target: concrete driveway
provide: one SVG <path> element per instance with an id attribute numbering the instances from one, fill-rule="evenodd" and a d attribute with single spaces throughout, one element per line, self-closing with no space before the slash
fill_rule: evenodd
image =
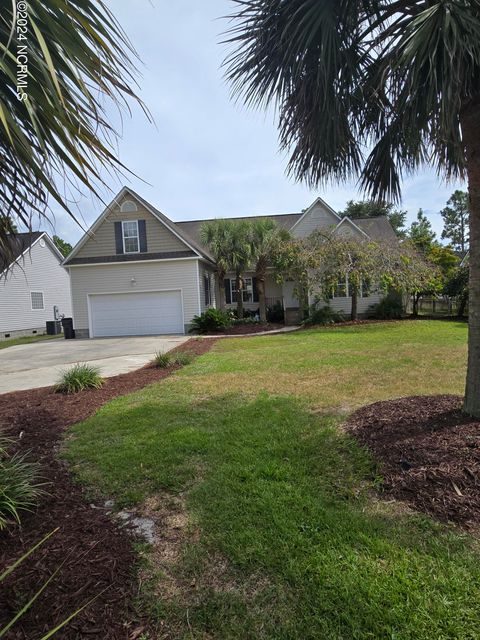
<path id="1" fill-rule="evenodd" d="M 156 351 L 169 351 L 190 338 L 183 336 L 148 336 L 146 337 L 132 337 L 71 340 L 60 339 L 14 346 L 0 350 L 0 394 L 15 391 L 53 385 L 57 382 L 60 372 L 75 362 L 85 362 L 98 366 L 103 376 L 107 377 L 131 371 L 140 368 L 150 361 Z"/>

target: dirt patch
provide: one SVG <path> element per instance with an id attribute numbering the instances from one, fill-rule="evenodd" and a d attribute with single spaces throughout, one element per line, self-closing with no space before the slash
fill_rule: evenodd
<path id="1" fill-rule="evenodd" d="M 29 611 L 5 638 L 18 640 L 32 640 L 53 627 L 97 594 L 97 599 L 57 635 L 63 639 L 96 638 L 104 640 L 116 640 L 136 637 L 142 625 L 131 606 L 137 587 L 133 566 L 136 559 L 127 533 L 119 528 L 105 510 L 86 502 L 82 488 L 73 482 L 66 466 L 57 457 L 57 450 L 64 431 L 69 426 L 92 415 L 100 406 L 117 396 L 126 394 L 169 376 L 178 366 L 160 370 L 149 366 L 137 371 L 109 378 L 101 389 L 66 395 L 55 393 L 53 387 L 17 392 L 0 395 L 0 428 L 13 439 L 13 450 L 29 451 L 29 457 L 41 464 L 43 476 L 51 485 L 35 512 L 23 515 L 21 528 L 14 527 L 0 534 L 0 567 L 8 566 L 34 545 L 47 533 L 58 527 L 59 531 L 0 586 L 0 624 L 9 620 L 49 576 L 64 562 L 61 570 Z M 199 355 L 208 351 L 215 341 L 193 339 L 177 347 L 176 351 L 188 351 Z"/>
<path id="2" fill-rule="evenodd" d="M 478 529 L 480 522 L 480 422 L 462 413 L 461 409 L 462 399 L 457 396 L 444 395 L 440 396 L 419 396 L 372 404 L 359 410 L 352 415 L 346 426 L 348 431 L 370 450 L 379 463 L 381 474 L 384 480 L 383 494 L 400 500 L 443 521 L 453 522 L 470 529 Z"/>
<path id="3" fill-rule="evenodd" d="M 223 329 L 217 332 L 212 332 L 205 334 L 211 336 L 220 334 L 223 335 L 247 335 L 262 332 L 272 331 L 284 328 L 284 324 L 266 323 L 250 323 L 248 324 L 242 324 L 234 325 L 226 329 Z"/>

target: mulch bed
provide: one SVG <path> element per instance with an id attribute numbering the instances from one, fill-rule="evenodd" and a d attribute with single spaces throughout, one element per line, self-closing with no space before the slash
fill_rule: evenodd
<path id="1" fill-rule="evenodd" d="M 419 396 L 372 404 L 359 410 L 352 415 L 346 428 L 372 452 L 380 467 L 380 471 L 384 479 L 383 494 L 408 502 L 414 507 L 445 522 L 452 522 L 467 528 L 478 529 L 480 522 L 480 421 L 463 414 L 461 410 L 462 400 L 459 396 L 444 395 L 440 396 Z"/>
<path id="2" fill-rule="evenodd" d="M 282 328 L 286 325 L 273 323 L 249 323 L 247 324 L 242 324 L 234 325 L 226 329 L 223 329 L 217 332 L 212 332 L 205 334 L 212 336 L 220 334 L 223 335 L 246 335 L 269 331 L 277 330 Z"/>
<path id="3" fill-rule="evenodd" d="M 55 636 L 67 640 L 83 638 L 108 640 L 133 639 L 140 635 L 143 625 L 131 607 L 137 589 L 133 567 L 135 560 L 130 539 L 102 509 L 92 507 L 86 500 L 81 487 L 73 482 L 66 465 L 56 457 L 64 430 L 69 426 L 90 416 L 101 406 L 115 397 L 129 393 L 170 375 L 178 366 L 160 369 L 148 366 L 136 371 L 109 378 L 101 389 L 84 391 L 74 395 L 63 395 L 55 392 L 53 387 L 11 393 L 0 395 L 0 426 L 3 432 L 14 440 L 12 450 L 29 451 L 29 458 L 41 464 L 43 476 L 48 483 L 47 494 L 33 513 L 23 513 L 21 527 L 13 527 L 0 534 L 0 568 L 8 566 L 55 528 L 60 528 L 51 538 L 0 585 L 0 628 L 19 610 L 54 571 L 63 563 L 61 570 L 29 611 L 5 637 L 17 640 L 34 640 L 63 620 L 94 596 L 99 597 Z M 215 341 L 191 339 L 174 350 L 189 351 L 199 355 L 209 350 Z"/>

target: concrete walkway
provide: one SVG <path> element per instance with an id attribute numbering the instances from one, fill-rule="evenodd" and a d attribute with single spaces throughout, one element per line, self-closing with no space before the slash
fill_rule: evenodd
<path id="1" fill-rule="evenodd" d="M 290 326 L 286 327 L 283 327 L 279 329 L 245 334 L 224 334 L 208 335 L 200 336 L 205 339 L 212 338 L 241 338 L 261 336 L 292 332 L 297 330 L 301 328 L 300 326 Z"/>
<path id="2" fill-rule="evenodd" d="M 185 336 L 138 336 L 132 337 L 71 340 L 59 339 L 14 346 L 0 350 L 0 394 L 15 391 L 53 385 L 57 382 L 61 371 L 78 362 L 85 362 L 99 367 L 103 376 L 107 377 L 131 371 L 140 368 L 150 361 L 156 351 L 169 351 L 190 338 Z"/>

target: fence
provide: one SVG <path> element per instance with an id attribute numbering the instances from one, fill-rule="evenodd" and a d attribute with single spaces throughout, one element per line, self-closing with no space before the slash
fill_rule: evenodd
<path id="1" fill-rule="evenodd" d="M 421 297 L 418 302 L 418 315 L 453 316 L 457 314 L 458 305 L 456 300 L 448 297 Z M 407 308 L 407 313 L 412 313 L 413 309 L 413 302 L 410 298 Z"/>

